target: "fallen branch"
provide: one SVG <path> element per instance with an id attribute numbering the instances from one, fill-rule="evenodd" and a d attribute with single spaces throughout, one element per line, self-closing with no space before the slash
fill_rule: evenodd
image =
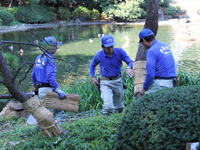
<path id="1" fill-rule="evenodd" d="M 10 94 L 8 95 L 0 95 L 0 99 L 6 99 L 15 98 Z M 32 97 L 36 95 L 35 94 L 34 92 L 27 92 L 26 94 Z"/>

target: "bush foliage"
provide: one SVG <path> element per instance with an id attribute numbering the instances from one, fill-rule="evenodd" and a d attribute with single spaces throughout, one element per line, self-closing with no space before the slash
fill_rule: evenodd
<path id="1" fill-rule="evenodd" d="M 92 17 L 90 15 L 91 11 L 85 7 L 80 6 L 73 11 L 71 16 L 75 18 L 76 17 L 85 17 L 87 19 Z"/>
<path id="2" fill-rule="evenodd" d="M 146 95 L 129 105 L 118 128 L 117 139 L 115 143 L 116 149 L 148 149 L 152 150 L 159 149 L 173 149 L 180 150 L 185 149 L 186 142 L 193 142 L 200 141 L 200 113 L 199 109 L 200 101 L 200 86 L 194 85 L 196 86 L 183 86 L 175 88 L 165 89 Z"/>
<path id="3" fill-rule="evenodd" d="M 59 19 L 64 20 L 68 20 L 70 18 L 71 14 L 70 10 L 63 7 L 59 7 L 59 10 L 57 11 Z"/>
<path id="4" fill-rule="evenodd" d="M 73 150 L 101 150 L 110 149 L 110 150 L 114 148 L 114 144 L 115 134 L 117 130 L 117 127 L 122 116 L 121 114 L 111 115 L 113 116 L 105 117 L 99 116 L 98 112 L 94 112 L 90 111 L 91 112 L 86 112 L 91 115 L 89 116 L 85 114 L 81 114 L 83 116 L 77 120 L 76 119 L 80 114 L 71 113 L 66 114 L 74 118 L 66 118 L 71 120 L 67 122 L 68 123 L 60 125 L 65 129 L 70 131 L 70 134 L 61 135 L 53 138 L 42 136 L 41 131 L 34 126 L 26 125 L 26 119 L 22 118 L 15 117 L 5 118 L 0 117 L 0 148 L 7 150 L 27 150 L 25 149 L 32 150 Z M 93 114 L 93 117 L 90 116 Z M 75 122 L 72 119 L 76 120 Z"/>
<path id="5" fill-rule="evenodd" d="M 98 10 L 97 9 L 93 9 L 91 12 L 92 19 L 99 19 L 100 18 L 100 14 Z"/>
<path id="6" fill-rule="evenodd" d="M 142 1 L 136 1 L 128 0 L 125 2 L 119 3 L 112 5 L 106 6 L 108 7 L 103 8 L 103 11 L 108 14 L 109 17 L 114 16 L 114 17 L 118 17 L 124 19 L 131 19 L 140 18 L 144 18 L 146 14 L 143 8 L 140 8 L 141 2 Z"/>
<path id="7" fill-rule="evenodd" d="M 16 20 L 15 19 L 12 13 L 9 12 L 5 9 L 0 9 L 0 18 L 2 21 L 2 25 L 9 25 L 12 21 Z"/>
<path id="8" fill-rule="evenodd" d="M 50 15 L 50 19 L 51 17 L 50 21 L 55 21 L 57 19 L 57 15 L 55 7 L 51 7 L 45 6 L 45 7 L 48 11 Z"/>
<path id="9" fill-rule="evenodd" d="M 12 13 L 15 18 L 16 16 L 16 12 L 17 14 L 18 7 L 8 7 L 7 11 L 8 9 L 8 12 Z"/>
<path id="10" fill-rule="evenodd" d="M 167 15 L 171 15 L 173 17 L 176 15 L 180 15 L 182 11 L 181 7 L 178 7 L 180 6 L 170 4 L 168 8 L 165 10 L 164 14 Z"/>
<path id="11" fill-rule="evenodd" d="M 48 11 L 43 7 L 39 5 L 34 4 L 32 5 L 22 5 L 22 6 L 18 8 L 17 13 L 17 18 L 19 22 L 28 23 L 40 23 L 49 22 L 51 19 L 51 17 Z"/>

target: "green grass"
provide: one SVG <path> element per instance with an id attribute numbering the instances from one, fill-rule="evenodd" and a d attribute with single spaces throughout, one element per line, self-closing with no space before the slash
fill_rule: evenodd
<path id="1" fill-rule="evenodd" d="M 185 86 L 196 85 L 200 85 L 200 73 L 190 73 L 190 72 L 186 70 L 184 71 L 180 71 L 177 73 L 179 77 L 178 86 Z"/>
<path id="2" fill-rule="evenodd" d="M 80 96 L 79 105 L 79 111 L 94 110 L 101 109 L 103 104 L 103 102 L 99 94 L 99 92 L 97 88 L 96 89 L 92 83 L 92 82 L 91 78 L 87 78 L 83 79 L 79 78 L 78 79 L 73 81 L 74 82 L 61 84 L 61 88 L 65 93 L 72 94 L 76 94 Z M 134 90 L 133 79 L 134 78 L 127 78 L 126 75 L 126 68 L 123 68 L 122 71 L 123 80 L 124 80 L 127 86 L 127 89 L 124 90 L 124 105 L 127 106 L 132 102 L 134 102 L 136 98 L 135 99 L 133 88 Z M 97 75 L 96 78 L 97 78 L 101 75 Z"/>

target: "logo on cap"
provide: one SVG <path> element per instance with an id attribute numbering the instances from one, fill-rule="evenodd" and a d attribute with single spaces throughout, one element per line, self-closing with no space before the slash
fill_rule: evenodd
<path id="1" fill-rule="evenodd" d="M 109 43 L 113 41 L 112 39 L 108 39 L 107 38 L 106 43 Z"/>

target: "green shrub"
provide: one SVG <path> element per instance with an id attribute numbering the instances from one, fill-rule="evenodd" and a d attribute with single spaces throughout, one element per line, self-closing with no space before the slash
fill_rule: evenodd
<path id="1" fill-rule="evenodd" d="M 186 146 L 186 142 L 200 141 L 200 113 L 199 109 L 200 101 L 200 86 L 185 86 L 174 88 L 160 90 L 156 92 L 145 95 L 127 107 L 122 120 L 120 126 L 119 124 L 115 147 L 117 149 L 140 149 L 153 150 L 170 149 L 183 150 Z"/>
<path id="2" fill-rule="evenodd" d="M 21 23 L 18 21 L 12 21 L 12 23 L 11 21 L 9 25 L 13 26 L 17 25 L 18 26 L 22 24 L 23 23 Z"/>
<path id="3" fill-rule="evenodd" d="M 108 17 L 118 17 L 124 19 L 129 19 L 142 18 L 144 17 L 146 13 L 144 9 L 140 7 L 141 1 L 126 0 L 126 2 L 116 3 L 113 5 L 109 5 L 105 7 L 103 7 L 103 11 L 108 14 Z"/>
<path id="4" fill-rule="evenodd" d="M 59 7 L 59 10 L 57 11 L 59 19 L 64 20 L 68 20 L 70 18 L 71 12 L 69 11 L 70 10 L 63 7 Z"/>
<path id="5" fill-rule="evenodd" d="M 107 13 L 103 12 L 101 14 L 101 18 L 103 19 L 107 19 L 108 18 Z"/>
<path id="6" fill-rule="evenodd" d="M 45 8 L 49 11 L 55 12 L 56 11 L 55 7 L 50 7 L 46 6 Z"/>
<path id="7" fill-rule="evenodd" d="M 3 21 L 4 20 L 0 19 L 0 25 L 3 25 Z"/>
<path id="8" fill-rule="evenodd" d="M 67 112 L 67 116 L 66 120 L 68 119 L 70 120 L 60 126 L 64 127 L 63 128 L 70 131 L 70 134 L 60 135 L 61 136 L 51 138 L 42 136 L 41 130 L 37 130 L 35 126 L 26 125 L 26 119 L 22 118 L 15 117 L 6 118 L 0 117 L 0 148 L 7 150 L 65 150 L 104 150 L 108 149 L 110 150 L 114 148 L 114 143 L 115 135 L 119 121 L 123 115 L 118 114 L 106 117 L 102 117 L 97 111 L 89 111 L 88 115 L 84 114 L 71 113 Z M 75 120 L 78 118 L 75 116 L 79 116 L 79 120 Z"/>
<path id="9" fill-rule="evenodd" d="M 177 15 L 181 14 L 182 10 L 179 6 L 170 4 L 169 6 L 164 12 L 165 15 L 171 15 L 173 18 L 176 14 Z"/>
<path id="10" fill-rule="evenodd" d="M 8 7 L 7 11 L 8 9 L 8 12 L 12 13 L 15 18 L 16 18 L 16 14 L 18 9 L 18 7 Z"/>
<path id="11" fill-rule="evenodd" d="M 100 15 L 99 10 L 95 9 L 94 8 L 91 12 L 92 19 L 99 19 L 100 17 Z"/>
<path id="12" fill-rule="evenodd" d="M 57 13 L 55 7 L 52 7 L 44 6 L 48 11 L 50 15 L 51 18 L 50 21 L 53 21 L 57 20 Z"/>
<path id="13" fill-rule="evenodd" d="M 2 21 L 2 25 L 9 25 L 12 21 L 16 20 L 15 19 L 12 13 L 9 12 L 5 9 L 0 9 L 0 18 Z"/>
<path id="14" fill-rule="evenodd" d="M 43 7 L 39 5 L 33 4 L 35 5 L 22 5 L 17 11 L 17 17 L 18 21 L 25 23 L 40 23 L 49 22 L 51 18 L 49 12 Z"/>
<path id="15" fill-rule="evenodd" d="M 56 21 L 57 19 L 57 14 L 53 12 L 49 11 L 50 17 L 51 18 L 50 21 Z"/>
<path id="16" fill-rule="evenodd" d="M 76 17 L 85 17 L 87 19 L 92 17 L 90 15 L 91 11 L 85 7 L 80 6 L 73 11 L 71 16 L 75 18 Z"/>

